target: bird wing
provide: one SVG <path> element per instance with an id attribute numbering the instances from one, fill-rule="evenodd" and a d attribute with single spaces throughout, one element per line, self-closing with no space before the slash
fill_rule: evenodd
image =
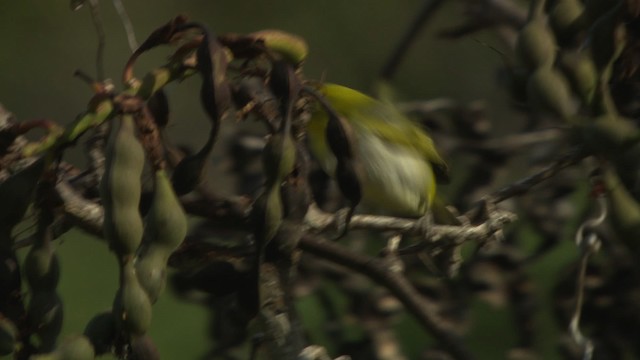
<path id="1" fill-rule="evenodd" d="M 360 119 L 360 122 L 368 122 L 365 128 L 391 143 L 397 144 L 402 147 L 412 147 L 426 159 L 432 166 L 438 182 L 449 182 L 448 167 L 446 163 L 436 150 L 434 142 L 425 131 L 399 111 L 389 104 L 376 101 L 375 104 L 360 108 L 358 116 L 353 117 Z"/>

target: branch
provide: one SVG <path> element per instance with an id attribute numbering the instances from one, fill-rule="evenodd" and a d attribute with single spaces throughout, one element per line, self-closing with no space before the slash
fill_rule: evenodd
<path id="1" fill-rule="evenodd" d="M 394 231 L 405 235 L 426 237 L 424 243 L 434 243 L 452 240 L 455 245 L 470 241 L 481 241 L 485 240 L 497 231 L 502 229 L 507 224 L 516 220 L 515 214 L 509 212 L 494 210 L 487 221 L 479 225 L 470 225 L 456 226 L 431 224 L 430 228 L 426 228 L 427 224 L 421 219 L 410 219 L 372 215 L 354 215 L 349 223 L 349 230 L 365 229 L 375 231 Z M 312 232 L 326 232 L 337 227 L 338 216 L 323 212 L 315 206 L 311 206 L 307 214 L 306 223 Z"/>
<path id="2" fill-rule="evenodd" d="M 509 185 L 487 196 L 488 202 L 496 204 L 515 196 L 522 195 L 530 190 L 534 186 L 554 176 L 562 170 L 579 162 L 588 155 L 581 150 L 574 150 L 563 156 L 550 165 L 539 172 Z"/>
<path id="3" fill-rule="evenodd" d="M 425 0 L 422 9 L 402 38 L 389 59 L 388 59 L 381 72 L 381 77 L 384 79 L 391 79 L 394 75 L 400 63 L 407 52 L 410 46 L 415 40 L 420 32 L 427 22 L 434 14 L 444 2 L 443 0 Z"/>
<path id="4" fill-rule="evenodd" d="M 57 183 L 55 188 L 58 195 L 64 203 L 64 211 L 66 216 L 76 225 L 89 233 L 101 236 L 102 232 L 104 212 L 102 206 L 84 198 L 80 195 L 65 181 Z"/>
<path id="5" fill-rule="evenodd" d="M 53 238 L 56 239 L 76 226 L 89 233 L 98 237 L 102 237 L 103 218 L 104 212 L 102 206 L 84 198 L 74 190 L 72 186 L 65 180 L 57 182 L 55 190 L 62 203 L 64 212 L 62 219 L 56 221 L 53 228 Z M 15 250 L 32 245 L 34 243 L 36 234 L 30 236 L 16 241 L 13 246 Z"/>
<path id="6" fill-rule="evenodd" d="M 303 236 L 298 246 L 304 251 L 339 264 L 367 276 L 386 288 L 399 299 L 410 313 L 415 316 L 422 326 L 434 336 L 450 353 L 456 359 L 474 359 L 472 355 L 463 343 L 453 324 L 439 316 L 437 306 L 420 295 L 416 290 L 401 273 L 388 271 L 385 260 L 349 251 L 341 245 L 309 236 Z M 358 217 L 354 216 L 353 221 Z"/>
<path id="7" fill-rule="evenodd" d="M 113 4 L 120 18 L 126 33 L 129 46 L 132 52 L 133 52 L 138 48 L 138 44 L 136 38 L 134 28 L 129 16 L 121 0 L 113 0 Z"/>
<path id="8" fill-rule="evenodd" d="M 453 324 L 439 315 L 437 306 L 420 295 L 404 276 L 401 271 L 388 271 L 390 258 L 376 258 L 350 251 L 337 244 L 313 238 L 307 234 L 300 242 L 300 249 L 366 275 L 386 288 L 401 301 L 408 311 L 415 316 L 425 329 L 431 333 L 452 355 L 456 359 L 472 359 L 473 357 L 460 338 L 459 331 Z M 425 222 L 419 219 L 405 219 L 382 216 L 362 215 L 354 216 L 349 225 L 351 229 L 394 230 L 404 234 L 424 236 L 432 243 L 449 240 L 456 245 L 466 241 L 478 241 L 485 240 L 515 218 L 513 214 L 495 210 L 485 223 L 474 226 L 470 225 L 460 226 L 433 225 L 425 232 Z M 64 204 L 63 208 L 66 216 L 82 229 L 97 235 L 102 234 L 103 210 L 100 205 L 85 199 L 80 195 L 64 180 L 56 184 L 56 190 Z M 324 231 L 337 226 L 337 216 L 322 212 L 313 206 L 307 218 L 307 231 Z M 211 194 L 203 196 L 196 202 L 186 203 L 188 208 L 202 211 L 201 215 L 215 219 L 220 213 L 210 210 L 212 202 L 219 205 L 224 202 L 217 201 Z M 235 209 L 225 214 L 241 225 L 246 218 L 249 201 L 245 199 L 236 203 L 237 207 L 227 206 L 228 209 Z M 28 241 L 22 241 L 16 245 L 20 247 L 28 245 Z M 209 209 L 204 208 L 205 203 L 209 203 Z"/>

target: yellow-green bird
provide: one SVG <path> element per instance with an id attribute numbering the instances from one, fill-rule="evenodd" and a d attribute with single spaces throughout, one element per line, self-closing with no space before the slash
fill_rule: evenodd
<path id="1" fill-rule="evenodd" d="M 426 132 L 401 113 L 391 104 L 377 100 L 352 89 L 334 84 L 322 84 L 317 89 L 338 114 L 347 120 L 353 131 L 357 156 L 364 170 L 361 182 L 363 194 L 362 201 L 363 205 L 391 215 L 411 217 L 422 217 L 429 209 L 435 197 L 436 181 L 447 181 L 448 166 L 438 153 L 432 140 Z M 307 126 L 307 138 L 311 153 L 319 162 L 324 171 L 331 176 L 335 174 L 336 160 L 327 143 L 325 132 L 329 117 L 321 106 L 316 106 Z"/>

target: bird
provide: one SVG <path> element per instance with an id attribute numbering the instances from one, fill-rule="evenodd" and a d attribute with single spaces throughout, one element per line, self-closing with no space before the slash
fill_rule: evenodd
<path id="1" fill-rule="evenodd" d="M 407 217 L 422 217 L 428 212 L 436 196 L 436 182 L 448 182 L 448 165 L 437 151 L 433 141 L 426 131 L 403 114 L 392 103 L 375 99 L 356 90 L 338 84 L 324 83 L 316 86 L 317 91 L 335 111 L 352 129 L 355 152 L 361 166 L 362 205 L 388 215 Z M 329 146 L 325 133 L 329 117 L 325 109 L 319 105 L 314 106 L 306 126 L 307 143 L 311 154 L 319 163 L 324 172 L 334 177 L 337 161 Z"/>

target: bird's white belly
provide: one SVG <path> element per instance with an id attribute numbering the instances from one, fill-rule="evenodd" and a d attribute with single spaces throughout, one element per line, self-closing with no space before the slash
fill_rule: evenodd
<path id="1" fill-rule="evenodd" d="M 421 216 L 426 212 L 429 206 L 429 197 L 433 196 L 432 192 L 434 177 L 431 167 L 424 158 L 412 151 L 403 149 L 396 145 L 385 142 L 373 134 L 367 134 L 358 137 L 358 147 L 360 159 L 364 169 L 363 190 L 363 203 L 368 206 L 373 207 L 386 213 L 401 216 Z"/>

